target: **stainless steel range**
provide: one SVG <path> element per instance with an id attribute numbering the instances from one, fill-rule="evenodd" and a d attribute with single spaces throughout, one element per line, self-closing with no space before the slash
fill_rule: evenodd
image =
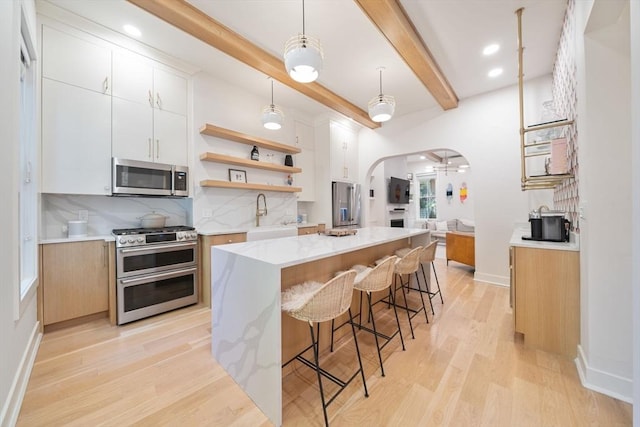
<path id="1" fill-rule="evenodd" d="M 116 239 L 116 269 L 117 323 L 122 324 L 178 308 L 198 303 L 198 267 L 197 262 L 198 252 L 197 233 L 193 227 L 183 226 L 174 227 L 152 228 L 114 229 L 113 234 Z"/>

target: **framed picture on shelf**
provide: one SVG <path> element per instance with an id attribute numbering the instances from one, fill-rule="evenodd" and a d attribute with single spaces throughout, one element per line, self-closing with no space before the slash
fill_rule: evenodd
<path id="1" fill-rule="evenodd" d="M 229 181 L 232 182 L 236 182 L 245 183 L 247 182 L 246 175 L 246 171 L 243 170 L 229 169 Z"/>

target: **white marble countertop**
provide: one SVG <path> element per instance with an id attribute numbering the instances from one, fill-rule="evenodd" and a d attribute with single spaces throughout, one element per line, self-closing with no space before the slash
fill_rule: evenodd
<path id="1" fill-rule="evenodd" d="M 523 240 L 522 237 L 531 235 L 530 228 L 522 227 L 514 228 L 514 231 L 509 242 L 510 246 L 544 249 L 560 250 L 575 251 L 579 251 L 579 237 L 573 232 L 570 233 L 570 242 L 553 242 L 541 241 Z"/>
<path id="2" fill-rule="evenodd" d="M 240 228 L 229 228 L 225 229 L 213 228 L 199 228 L 196 230 L 200 235 L 209 236 L 230 234 L 241 233 L 245 233 L 251 230 L 261 228 L 298 227 L 296 228 L 311 227 L 320 225 L 316 223 L 292 223 L 285 225 L 272 225 L 260 227 Z"/>
<path id="3" fill-rule="evenodd" d="M 312 234 L 308 235 L 256 241 L 215 246 L 212 250 L 232 253 L 256 260 L 282 268 L 316 260 L 397 240 L 425 234 L 429 231 L 425 229 L 416 229 L 383 227 L 360 228 L 355 235 L 337 237 L 320 234 Z"/>
<path id="4" fill-rule="evenodd" d="M 115 237 L 112 235 L 87 235 L 89 236 L 75 237 L 67 238 L 69 237 L 55 238 L 41 239 L 38 244 L 68 243 L 86 241 L 103 240 L 108 242 L 115 241 Z"/>

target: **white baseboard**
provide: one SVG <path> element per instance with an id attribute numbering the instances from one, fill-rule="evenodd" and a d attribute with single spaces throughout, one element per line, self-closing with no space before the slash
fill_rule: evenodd
<path id="1" fill-rule="evenodd" d="M 510 278 L 507 276 L 501 276 L 481 273 L 476 271 L 474 274 L 474 280 L 492 284 L 506 287 L 510 287 Z"/>
<path id="2" fill-rule="evenodd" d="M 582 384 L 585 388 L 598 392 L 625 402 L 633 404 L 632 392 L 633 382 L 631 379 L 622 377 L 589 367 L 586 357 L 581 346 L 578 344 L 578 354 L 575 360 L 576 367 Z"/>
<path id="3" fill-rule="evenodd" d="M 15 426 L 17 421 L 32 369 L 42 337 L 42 335 L 39 331 L 39 322 L 36 322 L 28 343 L 15 375 L 9 394 L 0 414 L 0 426 Z"/>

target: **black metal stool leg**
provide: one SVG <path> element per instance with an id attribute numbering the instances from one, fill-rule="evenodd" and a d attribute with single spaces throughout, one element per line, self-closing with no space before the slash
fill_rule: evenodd
<path id="1" fill-rule="evenodd" d="M 402 333 L 396 307 L 395 303 L 395 299 L 392 293 L 390 287 L 389 290 L 389 298 L 393 303 L 394 312 L 398 329 L 398 330 L 400 337 L 402 346 L 402 350 L 405 351 L 406 350 Z"/>
<path id="2" fill-rule="evenodd" d="M 438 292 L 437 293 L 439 294 L 441 301 L 442 305 L 444 303 L 443 300 L 441 289 L 439 283 L 439 282 L 436 271 L 435 266 L 433 262 L 431 262 L 432 267 L 434 274 L 435 280 L 436 278 L 436 283 L 438 288 Z"/>
<path id="3" fill-rule="evenodd" d="M 427 324 L 429 323 L 428 317 L 425 304 L 424 302 L 423 293 L 422 291 L 418 290 L 419 296 L 420 294 L 421 301 Z M 415 274 L 415 275 L 418 286 L 419 288 L 419 277 L 416 269 Z"/>
<path id="4" fill-rule="evenodd" d="M 361 374 L 362 379 L 365 393 L 365 397 L 369 397 L 367 388 L 366 381 L 360 355 L 359 348 L 354 324 L 352 319 L 353 319 L 350 307 L 348 311 L 349 313 L 349 321 L 351 325 L 357 356 L 359 365 L 359 369 Z M 326 409 L 325 412 L 325 421 L 327 420 L 326 415 Z M 328 421 L 327 424 L 328 427 Z"/>
<path id="5" fill-rule="evenodd" d="M 423 264 L 421 262 L 420 266 L 424 280 L 427 293 L 429 297 L 429 301 L 432 313 L 432 315 L 435 315 L 434 309 L 431 299 L 432 301 L 432 295 L 430 289 L 429 282 L 427 279 Z"/>
<path id="6" fill-rule="evenodd" d="M 401 293 L 402 293 L 405 305 L 404 307 L 407 314 L 407 316 L 410 327 L 412 338 L 412 339 L 416 339 L 415 338 L 414 332 L 411 320 L 411 316 L 410 314 L 405 292 L 404 285 L 401 275 L 400 274 L 401 289 Z"/>
<path id="7" fill-rule="evenodd" d="M 331 322 L 331 339 L 330 352 L 333 352 L 334 348 L 334 333 L 335 329 L 334 325 L 335 323 L 335 319 L 332 319 Z"/>
<path id="8" fill-rule="evenodd" d="M 378 335 L 372 310 L 371 297 L 370 293 L 367 291 L 367 296 L 369 308 L 369 314 L 371 321 L 373 329 L 373 334 L 375 338 L 376 346 L 380 364 L 382 377 L 386 376 L 385 375 L 379 342 Z M 394 308 L 395 310 L 395 305 Z"/>
<path id="9" fill-rule="evenodd" d="M 319 363 L 319 349 L 318 351 L 319 343 L 319 339 L 317 342 L 314 335 L 313 327 L 313 323 L 309 323 L 311 339 L 312 341 L 314 355 L 315 365 L 318 381 L 321 398 L 322 404 L 325 423 L 325 427 L 329 427 L 328 416 L 327 414 L 325 401 L 323 388 Z M 355 336 L 355 329 L 354 334 Z"/>

